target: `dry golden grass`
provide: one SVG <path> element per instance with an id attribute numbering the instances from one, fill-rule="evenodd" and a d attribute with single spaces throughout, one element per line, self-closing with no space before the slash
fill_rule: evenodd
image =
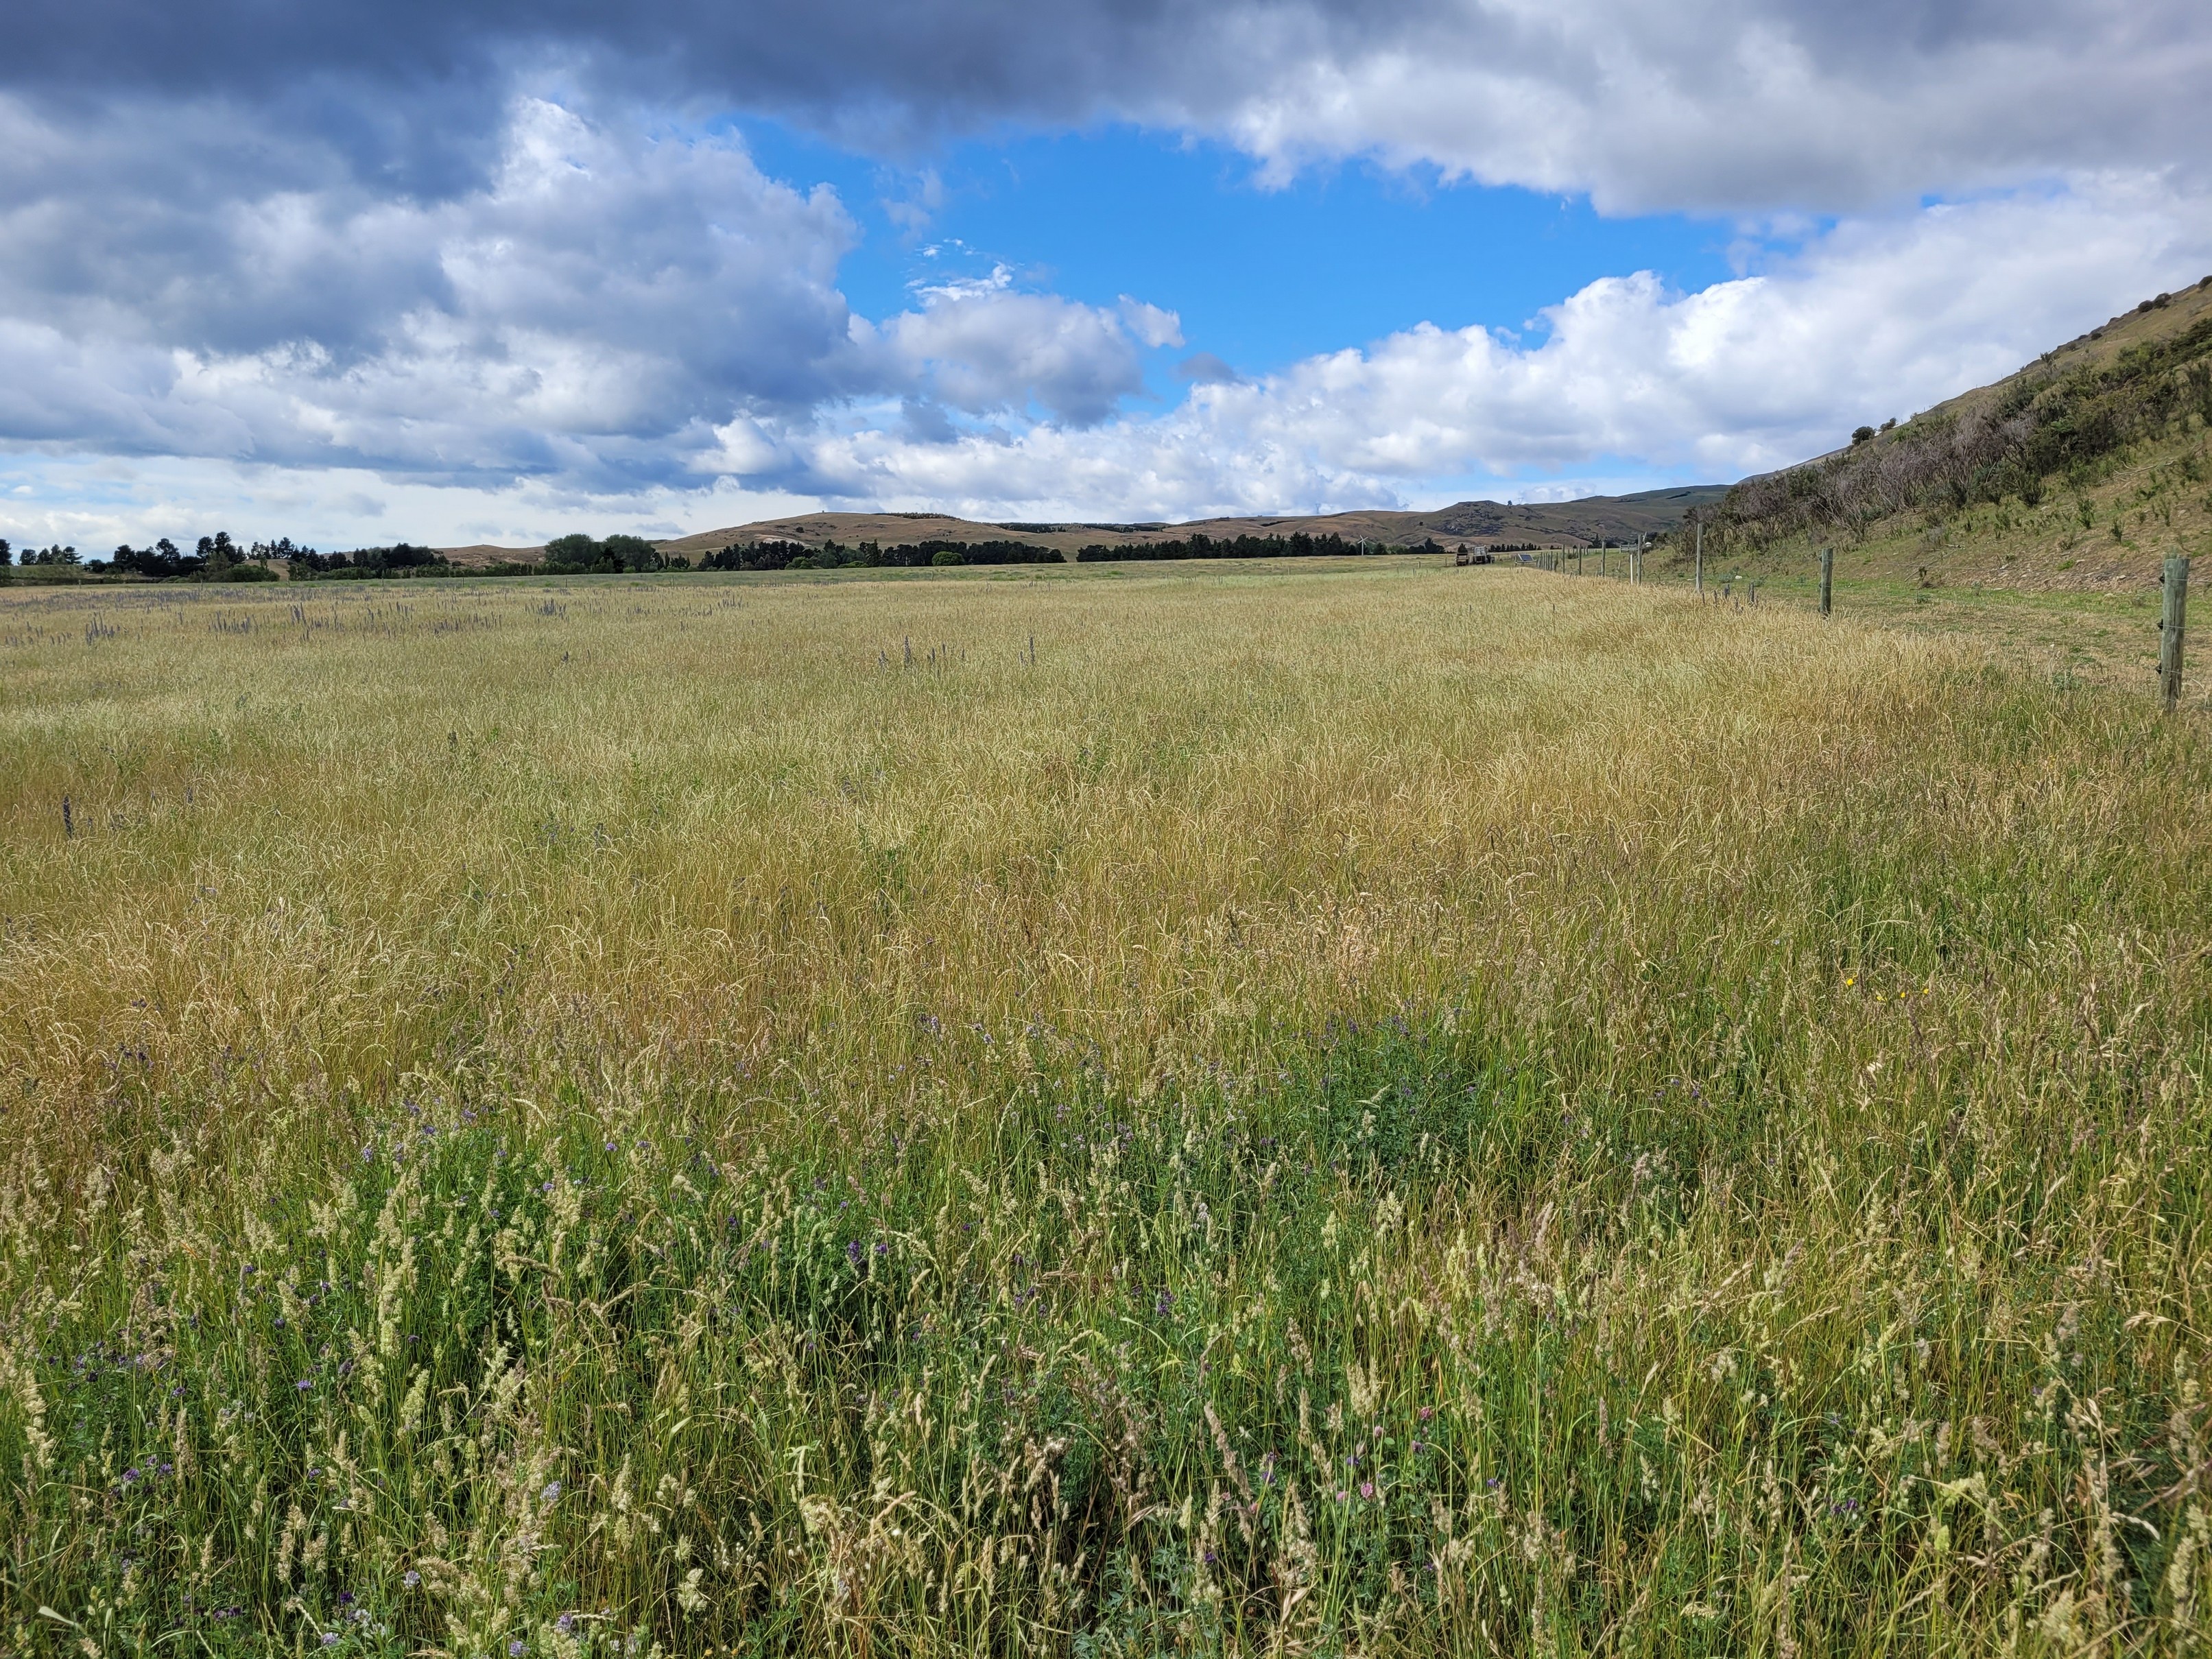
<path id="1" fill-rule="evenodd" d="M 1215 1048 L 1257 1021 L 1300 1024 L 1442 997 L 1474 972 L 1543 979 L 1557 938 L 1528 888 L 1594 878 L 1641 906 L 1743 877 L 1760 833 L 1941 716 L 1942 652 L 1892 635 L 1700 614 L 1595 584 L 1577 591 L 1503 571 L 1485 576 L 1268 577 L 461 592 L 11 607 L 40 642 L 17 646 L 5 834 L 11 866 L 9 1060 L 64 1106 L 97 1089 L 114 1044 L 144 1049 L 157 1081 L 252 1059 L 257 1089 L 382 1091 L 454 1044 L 532 1054 L 542 1036 L 657 1048 L 709 1066 L 745 1057 L 842 1072 L 902 1056 L 920 1011 L 964 1025 L 1047 1021 L 1094 1039 L 1126 1064 Z"/>
<path id="2" fill-rule="evenodd" d="M 2112 693 L 2056 691 L 1964 643 L 1531 573 L 1407 566 L 844 581 L 702 580 L 0 598 L 0 1057 L 7 1113 L 0 1468 L 11 1518 L 0 1616 L 16 1645 L 128 1651 L 170 1630 L 215 1650 L 664 1651 L 1873 1651 L 2186 1646 L 2212 1585 L 2202 1395 L 2209 896 L 2206 732 Z"/>

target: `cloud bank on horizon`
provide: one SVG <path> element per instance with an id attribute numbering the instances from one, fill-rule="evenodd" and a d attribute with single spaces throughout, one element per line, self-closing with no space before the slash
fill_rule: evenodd
<path id="1" fill-rule="evenodd" d="M 1828 447 L 1858 419 L 1904 413 L 1999 374 L 2147 294 L 2212 270 L 2212 16 L 2177 0 L 1990 4 L 1886 0 L 1846 10 L 1787 0 L 1700 0 L 1658 13 L 1620 1 L 1243 3 L 665 4 L 335 3 L 276 12 L 231 0 L 155 11 L 119 0 L 29 0 L 0 21 L 0 511 L 28 539 L 145 533 L 163 514 L 233 510 L 420 538 L 526 539 L 586 512 L 605 526 L 693 529 L 808 505 L 938 508 L 988 518 L 1147 518 L 1573 493 L 1579 484 L 1733 477 Z M 897 308 L 863 316 L 841 283 L 863 227 L 836 188 L 764 168 L 731 116 L 768 116 L 926 179 L 933 148 L 1012 129 L 1080 131 L 1117 122 L 1234 146 L 1267 182 L 1348 161 L 1407 173 L 1441 192 L 1509 185 L 1586 198 L 1607 214 L 1701 214 L 1746 237 L 1745 272 L 1684 291 L 1635 269 L 1592 280 L 1526 320 L 1451 329 L 1409 316 L 1395 332 L 1253 370 L 1187 336 L 1173 292 L 1081 300 L 1004 264 L 913 284 Z M 1147 386 L 1162 352 L 1182 360 L 1165 399 Z M 927 190 L 900 210 L 927 225 Z"/>

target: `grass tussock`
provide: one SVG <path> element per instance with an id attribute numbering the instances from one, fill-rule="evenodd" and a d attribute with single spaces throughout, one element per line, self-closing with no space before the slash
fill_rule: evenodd
<path id="1" fill-rule="evenodd" d="M 1230 577 L 541 587 L 329 599 L 15 596 L 0 607 L 0 1632 L 15 1651 L 530 1654 L 2186 1652 L 2212 1631 L 2212 1431 L 2206 1372 L 2209 741 L 2118 694 L 2057 691 L 1956 644 L 1521 572 L 1249 573 Z"/>

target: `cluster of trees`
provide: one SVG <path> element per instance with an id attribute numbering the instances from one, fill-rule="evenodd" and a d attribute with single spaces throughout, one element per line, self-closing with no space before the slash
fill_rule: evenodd
<path id="1" fill-rule="evenodd" d="M 650 542 L 633 535 L 616 534 L 599 540 L 582 533 L 573 533 L 553 539 L 545 547 L 541 568 L 556 574 L 615 574 L 689 568 L 688 561 L 665 556 Z"/>
<path id="2" fill-rule="evenodd" d="M 1942 515 L 2011 497 L 2037 507 L 2057 480 L 2078 489 L 2093 483 L 2107 458 L 2135 441 L 2160 434 L 2191 414 L 2212 425 L 2212 319 L 2205 319 L 2166 339 L 2133 346 L 2109 362 L 2091 362 L 2061 374 L 2051 357 L 2002 385 L 1986 404 L 1858 430 L 1850 448 L 1815 462 L 1742 482 L 1732 489 L 1707 521 L 1721 532 L 1757 547 L 1805 532 L 1858 534 L 1889 515 L 1910 509 Z M 2137 310 L 2161 309 L 2171 296 L 2161 295 Z"/>
<path id="3" fill-rule="evenodd" d="M 301 549 L 291 555 L 290 573 L 294 580 L 363 580 L 397 576 L 461 574 L 461 569 L 434 549 L 403 543 L 324 555 Z"/>
<path id="4" fill-rule="evenodd" d="M 940 567 L 1064 562 L 1063 555 L 1052 549 L 1007 539 L 972 542 L 929 539 L 886 547 L 870 541 L 849 547 L 832 540 L 813 549 L 799 543 L 772 541 L 733 544 L 702 557 L 701 568 L 723 571 Z"/>
<path id="5" fill-rule="evenodd" d="M 1218 540 L 1199 532 L 1184 538 L 1130 545 L 1088 544 L 1079 550 L 1078 562 L 1106 562 L 1132 560 L 1231 559 L 1269 557 L 1351 556 L 1364 554 L 1439 553 L 1446 550 L 1431 538 L 1416 546 L 1348 541 L 1334 532 L 1316 538 L 1300 532 L 1287 537 L 1247 535 Z"/>
<path id="6" fill-rule="evenodd" d="M 276 580 L 267 562 L 276 554 L 272 544 L 257 544 L 251 548 L 239 548 L 227 531 L 198 538 L 194 551 L 185 552 L 166 537 L 143 550 L 120 544 L 107 559 L 88 562 L 82 567 L 89 574 L 132 576 L 157 580 L 179 579 L 241 582 Z M 291 545 L 288 538 L 281 545 L 289 550 Z"/>
<path id="7" fill-rule="evenodd" d="M 95 571 L 157 580 L 192 579 L 236 581 L 269 580 L 276 579 L 268 566 L 268 554 L 258 547 L 248 550 L 238 548 L 226 531 L 199 538 L 194 551 L 187 554 L 165 537 L 147 549 L 135 549 L 127 544 L 118 545 L 109 560 L 87 568 Z"/>
<path id="8" fill-rule="evenodd" d="M 240 547 L 226 531 L 199 538 L 191 551 L 166 537 L 144 548 L 119 544 L 108 558 L 80 561 L 76 548 L 25 550 L 23 564 L 67 565 L 94 576 L 117 576 L 154 580 L 249 582 L 278 580 L 276 564 L 283 562 L 293 580 L 362 579 L 404 575 L 453 575 L 465 573 L 434 549 L 406 544 L 325 554 L 286 537 Z M 537 568 L 513 563 L 491 567 L 483 574 L 516 574 Z M 0 539 L 0 567 L 8 564 L 9 543 Z"/>
<path id="9" fill-rule="evenodd" d="M 27 547 L 21 550 L 20 562 L 23 567 L 46 566 L 76 566 L 79 562 L 77 550 L 73 546 L 53 545 L 44 549 Z M 7 568 L 17 557 L 9 540 L 0 538 L 0 568 Z"/>

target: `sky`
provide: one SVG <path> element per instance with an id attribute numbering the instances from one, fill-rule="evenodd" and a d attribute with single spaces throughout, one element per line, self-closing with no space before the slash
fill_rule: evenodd
<path id="1" fill-rule="evenodd" d="M 2010 370 L 2143 299 L 2212 273 L 2212 14 L 2197 0 L 1681 0 L 1662 8 L 1622 0 L 327 0 L 278 9 L 239 0 L 13 0 L 0 17 L 0 538 L 87 550 L 212 532 L 341 548 L 394 541 L 527 545 L 572 530 L 672 536 L 822 507 L 945 512 L 989 520 L 1132 520 L 1553 498 L 1734 478 L 1800 459 Z"/>

